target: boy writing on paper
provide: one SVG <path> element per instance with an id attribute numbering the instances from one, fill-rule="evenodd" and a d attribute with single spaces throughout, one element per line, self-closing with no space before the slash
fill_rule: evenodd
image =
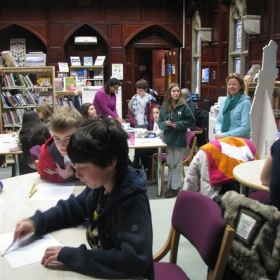
<path id="1" fill-rule="evenodd" d="M 41 146 L 41 149 L 39 161 L 37 168 L 39 174 L 41 178 L 54 182 L 60 183 L 76 179 L 75 178 L 74 173 L 74 167 L 67 155 L 67 145 L 69 141 L 72 134 L 82 125 L 83 119 L 80 113 L 75 108 L 71 107 L 59 107 L 52 116 L 50 122 L 50 130 L 52 137 L 47 140 L 46 143 Z"/>
<path id="2" fill-rule="evenodd" d="M 64 265 L 65 269 L 94 277 L 110 279 L 123 279 L 141 277 L 149 280 L 154 279 L 154 274 L 152 248 L 152 228 L 150 207 L 147 195 L 147 182 L 145 173 L 141 170 L 135 169 L 128 165 L 128 151 L 127 134 L 117 120 L 112 118 L 86 120 L 80 129 L 71 136 L 67 149 L 68 154 L 76 169 L 76 177 L 87 185 L 83 192 L 76 196 L 72 195 L 66 200 L 60 200 L 57 205 L 44 212 L 38 210 L 32 217 L 17 224 L 14 236 L 15 240 L 33 232 L 39 235 L 61 229 L 88 223 L 88 228 L 86 232 L 88 242 L 91 248 L 89 249 L 83 244 L 76 248 L 59 246 L 47 248 L 41 262 L 45 266 L 49 268 L 59 268 L 54 264 L 58 262 Z"/>

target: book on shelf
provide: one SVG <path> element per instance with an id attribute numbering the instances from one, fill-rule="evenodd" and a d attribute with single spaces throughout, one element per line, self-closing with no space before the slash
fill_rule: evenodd
<path id="1" fill-rule="evenodd" d="M 59 72 L 66 73 L 70 72 L 69 71 L 69 66 L 67 62 L 58 62 Z"/>
<path id="2" fill-rule="evenodd" d="M 58 91 L 62 91 L 63 89 L 63 77 L 56 77 L 54 81 L 55 85 L 55 90 Z"/>
<path id="3" fill-rule="evenodd" d="M 93 64 L 93 57 L 89 56 L 85 56 L 87 57 L 84 57 L 84 66 L 92 66 Z"/>
<path id="4" fill-rule="evenodd" d="M 18 66 L 13 56 L 12 55 L 11 51 L 2 51 L 1 54 L 5 62 L 5 66 L 10 67 L 16 67 Z"/>
<path id="5" fill-rule="evenodd" d="M 9 92 L 11 91 L 6 91 L 5 93 L 7 97 L 10 102 L 11 105 L 12 103 L 12 107 L 14 107 L 18 106 L 18 105 L 17 101 L 13 98 L 13 95 Z"/>
<path id="6" fill-rule="evenodd" d="M 76 56 L 72 56 L 70 57 L 71 65 L 72 66 L 81 66 L 80 57 Z"/>
<path id="7" fill-rule="evenodd" d="M 64 90 L 72 91 L 72 90 L 76 88 L 76 78 L 74 77 L 64 77 Z"/>
<path id="8" fill-rule="evenodd" d="M 244 81 L 249 82 L 253 81 L 253 80 L 255 76 L 261 68 L 261 65 L 257 64 L 253 64 L 247 73 L 244 77 Z"/>
<path id="9" fill-rule="evenodd" d="M 94 66 L 103 66 L 106 56 L 97 56 L 95 62 L 94 61 Z"/>
<path id="10" fill-rule="evenodd" d="M 51 78 L 49 77 L 40 77 L 39 79 L 38 77 L 36 84 L 37 82 L 37 86 L 44 87 L 50 87 L 51 85 Z"/>

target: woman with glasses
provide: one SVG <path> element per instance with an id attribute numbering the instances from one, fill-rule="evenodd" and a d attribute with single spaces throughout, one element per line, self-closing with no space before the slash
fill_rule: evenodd
<path id="1" fill-rule="evenodd" d="M 105 117 L 111 117 L 117 119 L 120 123 L 124 122 L 126 121 L 121 118 L 120 118 L 117 112 L 116 107 L 116 94 L 120 85 L 120 81 L 119 80 L 115 78 L 111 78 L 105 83 L 104 87 L 103 87 L 98 90 L 97 91 L 93 101 L 93 105 L 96 111 L 97 115 L 102 115 Z"/>
<path id="2" fill-rule="evenodd" d="M 229 136 L 245 138 L 250 139 L 250 118 L 249 113 L 251 109 L 251 101 L 250 97 L 244 94 L 244 82 L 243 78 L 240 74 L 236 73 L 230 73 L 226 79 L 227 90 L 228 92 L 227 97 L 221 105 L 217 118 L 215 129 L 215 139 L 219 139 L 224 138 Z"/>

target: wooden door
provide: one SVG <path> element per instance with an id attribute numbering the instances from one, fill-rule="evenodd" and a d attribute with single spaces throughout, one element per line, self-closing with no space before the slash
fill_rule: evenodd
<path id="1" fill-rule="evenodd" d="M 158 92 L 159 96 L 164 96 L 166 88 L 165 87 L 165 77 L 166 73 L 165 68 L 165 56 L 167 51 L 165 50 L 153 50 L 152 53 L 152 87 Z"/>

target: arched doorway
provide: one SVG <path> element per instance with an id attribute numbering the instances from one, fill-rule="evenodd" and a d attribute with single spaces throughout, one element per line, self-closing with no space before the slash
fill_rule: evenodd
<path id="1" fill-rule="evenodd" d="M 161 99 L 163 99 L 168 79 L 167 74 L 167 66 L 168 54 L 173 51 L 177 54 L 174 63 L 177 69 L 173 71 L 177 74 L 176 82 L 179 82 L 180 69 L 179 64 L 179 53 L 181 44 L 177 38 L 163 27 L 155 25 L 146 28 L 139 32 L 131 38 L 126 46 L 126 63 L 133 65 L 131 73 L 127 75 L 126 85 L 128 90 L 126 92 L 128 100 L 135 92 L 135 86 L 136 81 L 142 78 L 146 79 L 151 87 L 155 89 L 159 94 Z"/>

